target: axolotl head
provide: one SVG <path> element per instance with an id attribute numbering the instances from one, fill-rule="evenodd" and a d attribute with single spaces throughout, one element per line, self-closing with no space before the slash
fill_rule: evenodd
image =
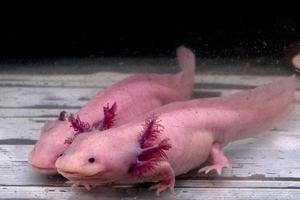
<path id="1" fill-rule="evenodd" d="M 131 183 L 135 180 L 139 180 L 152 169 L 157 165 L 154 161 L 166 158 L 166 154 L 165 151 L 172 147 L 171 146 L 168 139 L 159 140 L 159 135 L 161 131 L 161 127 L 157 118 L 150 118 L 152 119 L 147 119 L 145 124 L 137 123 L 128 124 L 112 129 L 107 130 L 102 132 L 96 131 L 85 134 L 79 135 L 68 148 L 62 156 L 57 159 L 56 164 L 58 172 L 70 180 L 75 184 L 92 185 L 111 183 Z"/>
<path id="2" fill-rule="evenodd" d="M 34 169 L 44 173 L 53 174 L 57 173 L 55 165 L 57 158 L 61 156 L 68 147 L 73 141 L 74 138 L 79 134 L 83 133 L 85 134 L 93 130 L 97 129 L 101 131 L 111 128 L 114 124 L 116 114 L 116 110 L 117 106 L 115 102 L 110 108 L 109 105 L 103 107 L 103 118 L 99 114 L 99 119 L 95 120 L 97 122 L 92 124 L 82 121 L 78 115 L 76 117 L 72 114 L 68 114 L 64 111 L 61 112 L 58 120 L 52 121 L 47 122 L 42 129 L 40 138 L 33 149 L 29 154 L 28 161 Z"/>
<path id="3" fill-rule="evenodd" d="M 68 148 L 62 156 L 57 159 L 56 163 L 56 167 L 59 173 L 70 180 L 74 183 L 87 183 L 91 185 L 102 184 L 116 182 L 124 178 L 128 175 L 128 168 L 136 158 L 138 151 L 138 143 L 131 139 L 129 134 L 123 132 L 127 137 L 116 137 L 114 133 L 120 129 L 118 128 L 113 129 L 107 130 L 102 132 L 96 131 L 85 134 L 79 135 Z"/>
<path id="4" fill-rule="evenodd" d="M 58 157 L 61 156 L 66 149 L 69 145 L 65 141 L 70 138 L 74 135 L 74 130 L 70 128 L 70 124 L 66 121 L 61 121 L 58 120 L 54 121 L 48 121 L 42 129 L 40 137 L 38 141 L 35 145 L 33 149 L 29 154 L 28 159 L 29 164 L 35 169 L 42 173 L 53 174 L 57 173 L 56 166 L 55 168 L 55 163 Z"/>

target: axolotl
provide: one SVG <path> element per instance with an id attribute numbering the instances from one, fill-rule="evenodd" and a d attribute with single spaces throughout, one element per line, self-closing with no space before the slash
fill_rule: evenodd
<path id="1" fill-rule="evenodd" d="M 295 77 L 291 76 L 285 79 L 249 90 L 236 93 L 229 96 L 199 99 L 182 102 L 174 102 L 150 112 L 145 121 L 141 120 L 129 123 L 113 129 L 105 130 L 100 134 L 96 131 L 79 136 L 56 162 L 57 171 L 76 185 L 84 185 L 88 190 L 93 185 L 118 184 L 131 184 L 143 182 L 157 182 L 149 189 L 155 189 L 157 194 L 169 187 L 173 191 L 176 176 L 197 168 L 208 159 L 212 161 L 211 165 L 202 167 L 199 172 L 207 172 L 215 170 L 220 174 L 223 167 L 229 167 L 229 162 L 222 150 L 224 146 L 233 141 L 253 136 L 273 127 L 290 113 L 294 96 L 294 83 Z"/>
<path id="2" fill-rule="evenodd" d="M 177 57 L 181 71 L 176 74 L 146 74 L 134 75 L 109 87 L 98 93 L 93 97 L 75 114 L 69 114 L 63 111 L 57 120 L 46 123 L 42 129 L 40 137 L 34 148 L 29 155 L 28 161 L 33 167 L 41 172 L 52 174 L 57 173 L 55 166 L 55 161 L 65 151 L 77 135 L 94 130 L 101 131 L 112 127 L 116 127 L 134 120 L 148 112 L 167 103 L 189 99 L 192 91 L 194 82 L 195 56 L 193 52 L 182 45 L 177 50 Z"/>

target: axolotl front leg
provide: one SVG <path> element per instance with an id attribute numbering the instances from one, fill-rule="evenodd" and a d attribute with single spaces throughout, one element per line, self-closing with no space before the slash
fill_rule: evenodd
<path id="1" fill-rule="evenodd" d="M 175 174 L 169 162 L 167 161 L 161 161 L 157 163 L 155 169 L 152 173 L 149 173 L 148 177 L 154 177 L 155 179 L 156 175 L 158 177 L 160 182 L 150 187 L 149 190 L 156 190 L 156 195 L 157 195 L 161 194 L 159 193 L 169 188 L 172 192 L 173 194 L 174 192 L 175 178 Z M 153 181 L 153 178 L 152 179 Z"/>
<path id="2" fill-rule="evenodd" d="M 144 163 L 139 166 L 140 169 L 136 169 L 139 171 L 144 171 L 140 174 L 136 174 L 133 172 L 132 174 L 138 181 L 143 182 L 157 182 L 157 183 L 150 187 L 149 190 L 156 190 L 156 195 L 158 195 L 163 191 L 169 188 L 172 192 L 173 193 L 174 192 L 175 178 L 175 174 L 169 162 L 165 160 L 161 161 L 153 160 L 154 161 L 149 161 Z"/>

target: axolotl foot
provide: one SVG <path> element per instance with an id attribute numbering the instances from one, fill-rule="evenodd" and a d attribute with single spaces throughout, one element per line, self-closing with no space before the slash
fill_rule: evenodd
<path id="1" fill-rule="evenodd" d="M 205 172 L 205 174 L 209 173 L 210 171 L 217 170 L 215 171 L 219 174 L 217 175 L 221 175 L 222 169 L 230 166 L 228 165 L 224 165 L 214 164 L 216 165 L 212 165 L 204 167 L 198 170 L 198 174 L 199 173 Z"/>
<path id="2" fill-rule="evenodd" d="M 159 196 L 161 192 L 169 188 L 170 188 L 170 189 L 173 194 L 175 193 L 174 187 L 175 179 L 174 181 L 171 177 L 170 179 L 167 179 L 163 180 L 160 182 L 150 187 L 149 190 L 156 190 L 156 195 Z"/>
<path id="3" fill-rule="evenodd" d="M 210 159 L 212 160 L 213 164 L 202 168 L 198 170 L 198 173 L 206 172 L 204 173 L 206 174 L 213 170 L 217 170 L 215 171 L 220 175 L 221 175 L 222 169 L 230 166 L 228 159 L 227 159 L 222 150 L 219 144 L 217 143 L 215 143 L 212 147 L 210 154 Z"/>

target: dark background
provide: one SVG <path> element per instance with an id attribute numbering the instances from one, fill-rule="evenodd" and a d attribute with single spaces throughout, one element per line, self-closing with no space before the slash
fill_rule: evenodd
<path id="1" fill-rule="evenodd" d="M 103 20 L 96 24 L 89 24 L 84 27 L 77 27 L 75 22 L 71 26 L 60 24 L 59 26 L 54 23 L 40 27 L 26 27 L 26 23 L 23 27 L 2 30 L 0 34 L 0 60 L 23 58 L 36 59 L 34 58 L 66 57 L 173 57 L 176 46 L 184 44 L 194 49 L 198 56 L 213 57 L 231 57 L 236 58 L 259 57 L 272 57 L 276 58 L 286 56 L 290 56 L 297 52 L 300 52 L 300 48 L 295 43 L 300 37 L 300 17 L 291 16 L 289 17 L 269 17 L 262 16 L 258 17 L 203 18 L 199 19 L 176 21 L 168 20 L 162 21 L 158 20 L 152 21 L 118 21 L 111 22 Z"/>

